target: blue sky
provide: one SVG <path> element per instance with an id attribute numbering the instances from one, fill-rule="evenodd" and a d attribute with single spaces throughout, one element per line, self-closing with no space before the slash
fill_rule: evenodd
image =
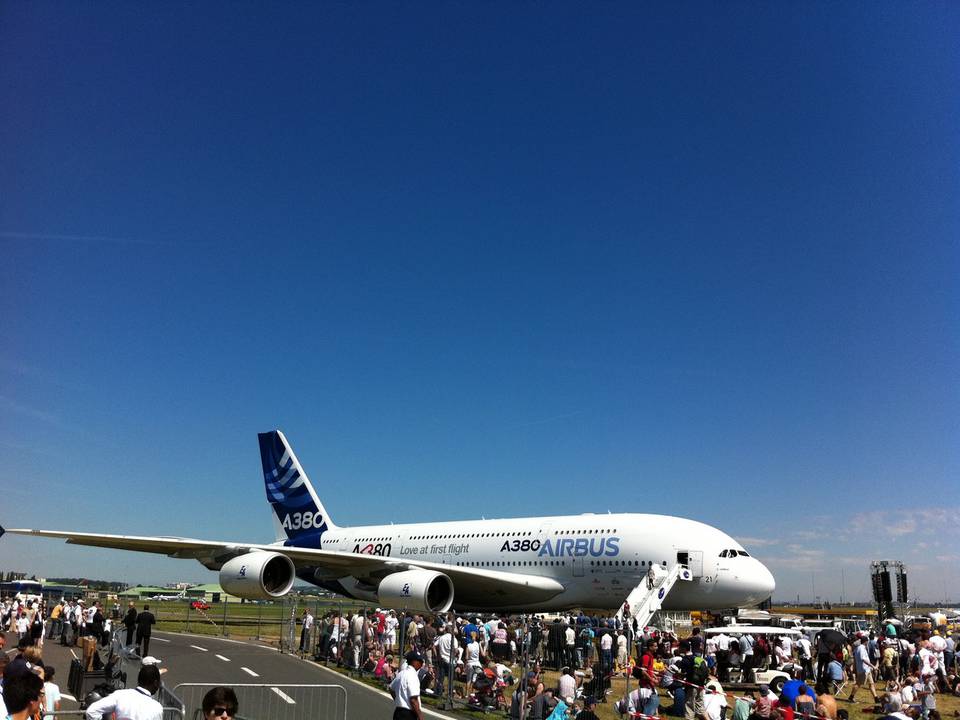
<path id="1" fill-rule="evenodd" d="M 779 599 L 841 596 L 866 598 L 870 559 L 904 559 L 922 598 L 960 597 L 958 514 L 960 139 L 957 132 L 960 8 L 954 3 L 556 3 L 333 4 L 36 2 L 0 6 L 0 445 L 3 526 L 271 540 L 254 433 L 283 428 L 338 524 L 626 510 L 659 512 L 699 518 L 737 536 L 776 572 Z M 0 568 L 145 581 L 213 578 L 197 564 L 6 537 L 0 543 Z"/>

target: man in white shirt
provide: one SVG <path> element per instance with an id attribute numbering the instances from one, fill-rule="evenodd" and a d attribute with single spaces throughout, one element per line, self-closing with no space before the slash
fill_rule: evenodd
<path id="1" fill-rule="evenodd" d="M 444 683 L 449 681 L 452 685 L 453 670 L 455 666 L 459 647 L 454 635 L 453 627 L 448 625 L 442 634 L 437 637 L 434 643 L 437 664 L 440 674 L 438 678 L 437 692 L 438 696 L 443 694 Z"/>
<path id="2" fill-rule="evenodd" d="M 748 634 L 745 634 L 740 637 L 740 645 L 742 660 L 742 667 L 745 674 L 747 682 L 753 682 L 754 676 L 753 672 L 754 654 L 754 646 L 755 642 L 752 636 Z"/>
<path id="3" fill-rule="evenodd" d="M 704 709 L 704 713 L 708 720 L 721 720 L 723 709 L 728 706 L 725 696 L 715 683 L 709 683 L 703 699 Z"/>
<path id="4" fill-rule="evenodd" d="M 866 639 L 861 639 L 854 645 L 854 664 L 856 677 L 856 681 L 848 699 L 850 703 L 854 703 L 857 692 L 862 686 L 866 685 L 870 692 L 875 703 L 877 700 L 877 695 L 874 682 L 874 674 L 876 667 L 870 662 L 868 649 Z"/>
<path id="5" fill-rule="evenodd" d="M 713 639 L 716 644 L 716 656 L 718 676 L 721 682 L 726 682 L 729 678 L 729 650 L 731 637 L 723 633 L 713 636 Z"/>
<path id="6" fill-rule="evenodd" d="M 561 675 L 558 681 L 558 693 L 561 699 L 568 705 L 572 705 L 576 697 L 576 689 L 577 685 L 576 678 L 573 671 L 568 665 L 561 669 Z"/>
<path id="7" fill-rule="evenodd" d="M 163 712 L 162 705 L 152 697 L 161 688 L 160 669 L 155 665 L 144 665 L 138 674 L 138 687 L 134 689 L 121 689 L 91 704 L 86 710 L 86 720 L 100 720 L 105 715 L 115 713 L 117 717 L 127 720 L 162 720 Z"/>
<path id="8" fill-rule="evenodd" d="M 423 720 L 420 702 L 420 682 L 418 673 L 424 662 L 423 657 L 413 650 L 405 656 L 405 663 L 389 686 L 389 690 L 395 701 L 395 707 L 393 715 L 393 720 Z"/>
<path id="9" fill-rule="evenodd" d="M 300 653 L 305 654 L 310 651 L 311 641 L 311 635 L 314 619 L 308 608 L 305 608 L 302 620 L 302 625 L 300 643 Z"/>

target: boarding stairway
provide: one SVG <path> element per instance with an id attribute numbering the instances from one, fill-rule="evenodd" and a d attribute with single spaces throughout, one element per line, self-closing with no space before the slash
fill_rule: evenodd
<path id="1" fill-rule="evenodd" d="M 658 576 L 651 581 L 647 576 L 630 592 L 624 604 L 618 611 L 616 617 L 625 625 L 629 624 L 635 619 L 641 631 L 650 621 L 653 616 L 661 609 L 664 599 L 678 581 L 689 581 L 693 580 L 691 570 L 687 566 L 677 563 L 663 576 Z"/>

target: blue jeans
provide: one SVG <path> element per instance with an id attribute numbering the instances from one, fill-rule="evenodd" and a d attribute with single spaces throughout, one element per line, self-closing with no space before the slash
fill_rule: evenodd
<path id="1" fill-rule="evenodd" d="M 644 702 L 641 712 L 645 715 L 653 716 L 656 715 L 659 707 L 659 697 L 655 689 L 651 695 L 651 697 Z"/>

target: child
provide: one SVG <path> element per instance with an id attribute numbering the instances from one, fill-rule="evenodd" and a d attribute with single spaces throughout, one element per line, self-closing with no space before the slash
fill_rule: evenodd
<path id="1" fill-rule="evenodd" d="M 937 691 L 933 672 L 927 671 L 921 677 L 921 682 L 913 687 L 921 704 L 921 713 L 923 720 L 929 720 L 931 710 L 936 710 L 936 700 L 935 695 Z"/>

